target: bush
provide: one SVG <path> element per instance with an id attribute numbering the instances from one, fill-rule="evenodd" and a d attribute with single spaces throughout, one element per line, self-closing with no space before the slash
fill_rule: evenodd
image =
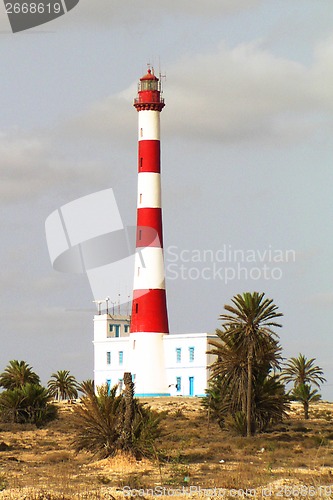
<path id="1" fill-rule="evenodd" d="M 57 417 L 57 410 L 55 406 L 49 403 L 51 397 L 47 390 L 38 384 L 28 383 L 14 389 L 9 389 L 0 394 L 0 411 L 1 419 L 6 422 L 23 423 L 21 424 L 31 423 L 40 426 Z"/>
<path id="2" fill-rule="evenodd" d="M 159 429 L 160 415 L 149 408 L 144 406 L 135 399 L 130 398 L 126 402 L 126 393 L 117 396 L 117 385 L 110 389 L 106 384 L 97 388 L 97 394 L 93 391 L 93 386 L 88 384 L 85 388 L 81 405 L 76 407 L 74 413 L 75 430 L 76 434 L 72 443 L 77 451 L 84 450 L 90 451 L 95 457 L 104 458 L 115 455 L 116 452 L 121 450 L 130 453 L 137 458 L 154 456 L 154 442 L 160 433 Z M 131 415 L 128 429 L 125 416 Z M 131 402 L 133 406 L 129 413 L 128 406 Z"/>

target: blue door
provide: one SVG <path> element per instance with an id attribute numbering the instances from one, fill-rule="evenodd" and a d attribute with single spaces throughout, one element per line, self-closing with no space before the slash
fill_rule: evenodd
<path id="1" fill-rule="evenodd" d="M 193 396 L 194 394 L 194 377 L 192 376 L 193 377 L 189 377 L 189 396 Z"/>

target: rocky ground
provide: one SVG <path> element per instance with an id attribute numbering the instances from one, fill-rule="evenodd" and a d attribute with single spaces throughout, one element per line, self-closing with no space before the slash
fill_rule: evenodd
<path id="1" fill-rule="evenodd" d="M 163 434 L 157 445 L 157 449 L 163 452 L 164 460 L 138 462 L 122 455 L 96 462 L 91 455 L 84 453 L 74 454 L 71 443 L 74 430 L 71 416 L 76 406 L 65 403 L 60 405 L 59 419 L 41 429 L 31 426 L 0 424 L 0 499 L 52 500 L 87 499 L 154 498 L 233 498 L 237 497 L 302 498 L 333 498 L 333 403 L 319 403 L 312 407 L 309 421 L 303 420 L 301 406 L 294 404 L 289 418 L 273 431 L 249 439 L 233 436 L 219 428 L 216 423 L 209 421 L 199 399 L 193 398 L 167 398 L 148 401 L 151 407 L 166 413 L 163 423 Z"/>

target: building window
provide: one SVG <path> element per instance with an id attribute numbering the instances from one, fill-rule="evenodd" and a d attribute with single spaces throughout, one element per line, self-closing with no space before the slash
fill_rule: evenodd
<path id="1" fill-rule="evenodd" d="M 140 193 L 139 198 L 139 203 L 142 204 L 142 193 Z"/>
<path id="2" fill-rule="evenodd" d="M 138 313 L 138 303 L 136 303 L 135 306 L 135 312 Z"/>
<path id="3" fill-rule="evenodd" d="M 192 362 L 194 361 L 194 347 L 189 347 L 189 361 Z"/>
<path id="4" fill-rule="evenodd" d="M 119 351 L 119 364 L 122 365 L 123 363 L 123 351 Z"/>
<path id="5" fill-rule="evenodd" d="M 192 376 L 190 377 L 189 378 L 189 396 L 194 396 L 194 377 Z"/>
<path id="6" fill-rule="evenodd" d="M 143 166 L 143 159 L 144 158 L 140 157 L 140 162 L 139 167 L 140 165 L 140 170 L 142 170 Z"/>
<path id="7" fill-rule="evenodd" d="M 106 355 L 107 359 L 107 364 L 110 365 L 111 363 L 111 352 L 107 352 L 106 354 L 107 356 Z"/>
<path id="8" fill-rule="evenodd" d="M 140 128 L 140 137 L 143 137 L 143 128 Z"/>
<path id="9" fill-rule="evenodd" d="M 106 381 L 108 389 L 108 394 L 110 394 L 111 388 L 111 379 L 107 379 Z"/>
<path id="10" fill-rule="evenodd" d="M 124 332 L 127 333 L 129 332 L 129 325 L 124 325 Z"/>
<path id="11" fill-rule="evenodd" d="M 123 388 L 123 379 L 118 379 L 118 386 L 119 392 L 122 392 Z"/>
<path id="12" fill-rule="evenodd" d="M 176 377 L 176 388 L 177 392 L 181 392 L 181 377 Z"/>
<path id="13" fill-rule="evenodd" d="M 109 325 L 109 332 L 115 333 L 115 337 L 119 337 L 120 335 L 120 325 L 110 324 Z"/>
<path id="14" fill-rule="evenodd" d="M 177 363 L 180 363 L 181 361 L 181 348 L 176 348 L 176 359 Z"/>
<path id="15" fill-rule="evenodd" d="M 139 239 L 138 237 L 139 241 L 142 239 L 142 231 L 140 228 L 139 233 Z"/>

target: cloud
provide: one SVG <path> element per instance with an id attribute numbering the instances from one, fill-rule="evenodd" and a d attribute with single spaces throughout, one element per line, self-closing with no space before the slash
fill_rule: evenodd
<path id="1" fill-rule="evenodd" d="M 56 20 L 36 28 L 30 32 L 39 32 L 45 30 L 64 28 L 73 27 L 85 27 L 90 25 L 107 28 L 112 26 L 123 27 L 143 25 L 161 23 L 169 16 L 174 20 L 181 16 L 188 18 L 213 18 L 233 14 L 246 9 L 252 8 L 260 4 L 260 0 L 157 0 L 143 0 L 139 2 L 131 0 L 80 0 L 77 6 L 69 12 Z M 10 25 L 5 10 L 4 4 L 0 2 L 0 33 L 11 33 Z"/>
<path id="2" fill-rule="evenodd" d="M 88 23 L 97 23 L 100 25 L 113 25 L 121 23 L 125 25 L 130 24 L 144 24 L 162 21 L 165 16 L 172 16 L 173 19 L 180 15 L 190 18 L 196 17 L 205 18 L 228 15 L 260 4 L 260 0 L 205 0 L 205 3 L 201 0 L 143 0 L 140 2 L 133 2 L 133 0 L 96 0 L 93 2 L 90 0 L 80 0 L 79 4 L 73 12 L 71 19 L 72 22 Z"/>
<path id="3" fill-rule="evenodd" d="M 163 133 L 173 136 L 212 141 L 232 142 L 244 140 L 249 141 L 294 141 L 306 139 L 316 132 L 317 127 L 325 123 L 332 127 L 333 83 L 333 71 L 329 63 L 333 54 L 333 39 L 329 39 L 315 47 L 313 64 L 309 66 L 284 58 L 278 57 L 266 50 L 260 42 L 241 44 L 231 49 L 222 44 L 214 51 L 188 57 L 167 68 L 167 81 L 164 86 L 167 107 L 163 114 Z M 69 127 L 81 133 L 100 140 L 108 138 L 116 142 L 125 142 L 133 125 L 131 102 L 136 92 L 134 82 L 129 88 L 100 102 L 93 103 L 81 116 L 77 117 Z"/>
<path id="4" fill-rule="evenodd" d="M 260 42 L 239 45 L 232 49 L 222 45 L 213 53 L 200 55 L 177 64 L 168 74 L 168 83 L 167 88 L 170 111 L 167 116 L 167 125 L 171 128 L 170 118 L 177 112 L 178 117 L 173 130 L 178 133 L 182 130 L 189 136 L 226 141 L 275 138 L 285 140 L 303 138 L 314 131 L 319 121 L 326 117 L 327 105 L 331 105 L 333 94 L 333 73 L 330 69 L 326 70 L 321 61 L 323 54 L 331 44 L 329 40 L 316 54 L 316 59 L 310 68 L 291 60 L 280 58 L 265 50 Z M 323 89 L 319 82 L 323 79 L 329 80 Z"/>
<path id="5" fill-rule="evenodd" d="M 93 103 L 80 115 L 69 120 L 59 128 L 59 133 L 65 133 L 79 140 L 83 135 L 93 140 L 112 142 L 115 145 L 127 145 L 130 132 L 136 130 L 136 119 L 135 115 L 136 111 L 132 105 L 134 97 L 136 93 L 136 85 L 133 85 L 125 91 L 109 97 L 102 101 Z"/>
<path id="6" fill-rule="evenodd" d="M 103 166 L 96 160 L 87 160 L 83 158 L 76 152 L 75 159 L 71 159 L 70 154 L 62 155 L 61 148 L 55 144 L 44 133 L 32 135 L 16 130 L 8 132 L 0 132 L 0 148 L 2 181 L 0 185 L 0 199 L 2 203 L 10 203 L 22 201 L 44 195 L 60 186 L 67 187 L 75 187 L 79 177 L 81 187 L 86 185 L 93 188 L 98 186 L 98 180 L 103 174 Z M 59 150 L 54 153 L 54 148 Z"/>

